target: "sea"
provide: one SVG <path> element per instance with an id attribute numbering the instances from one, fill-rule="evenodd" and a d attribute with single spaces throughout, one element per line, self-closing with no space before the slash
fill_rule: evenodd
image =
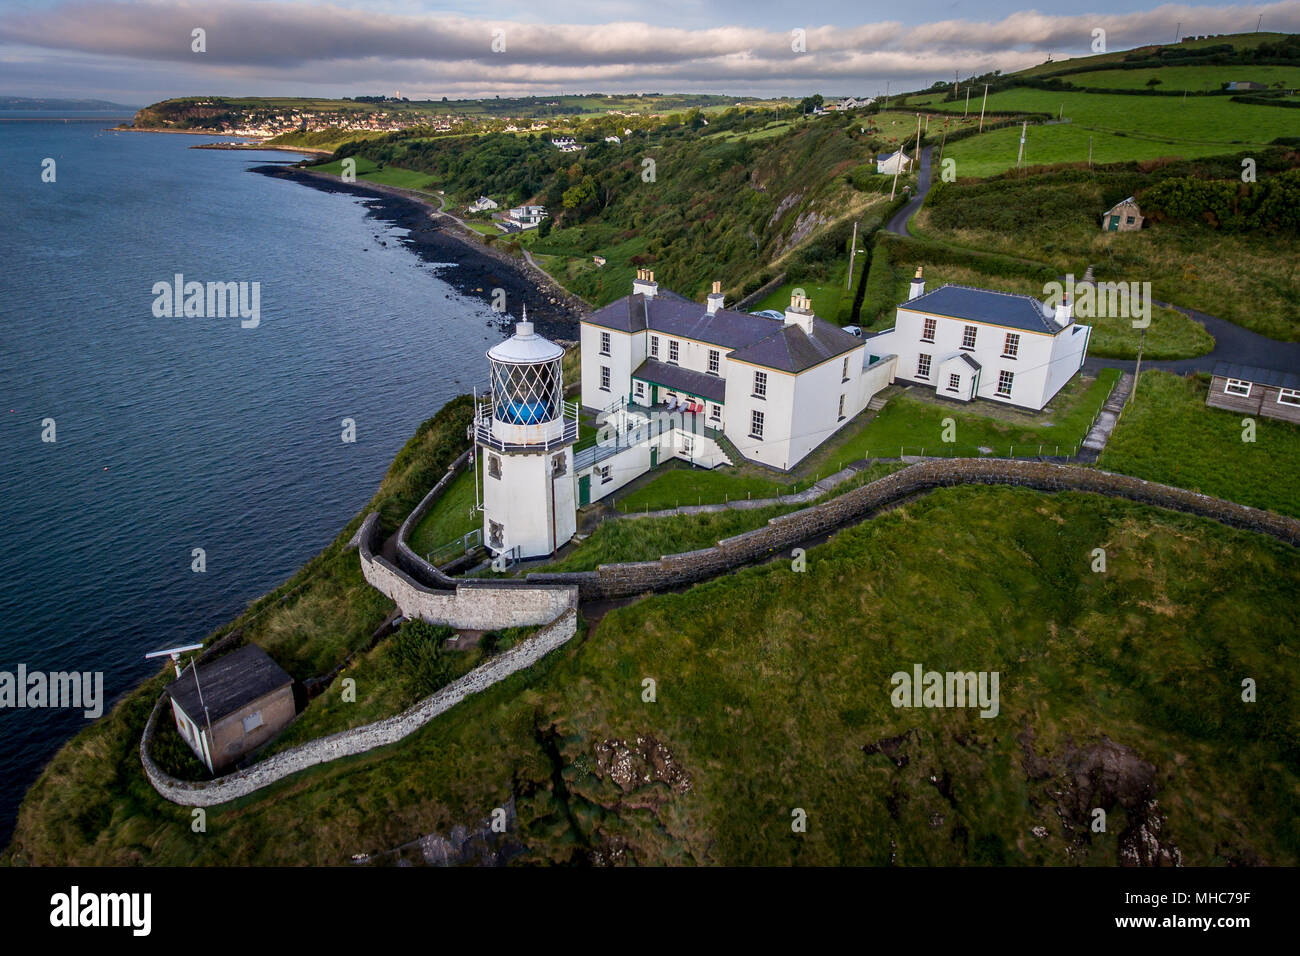
<path id="1" fill-rule="evenodd" d="M 487 297 L 456 281 L 466 263 L 431 261 L 403 242 L 408 230 L 377 216 L 378 200 L 319 190 L 252 170 L 303 158 L 283 152 L 190 149 L 217 137 L 110 130 L 127 116 L 0 113 L 0 529 L 0 671 L 102 673 L 105 708 L 160 666 L 147 652 L 199 641 L 320 551 L 370 499 L 396 452 L 446 401 L 487 380 L 486 350 L 506 334 Z M 89 724 L 81 710 L 0 706 L 0 846 L 8 845 L 21 797 L 62 743 Z M 156 286 L 179 276 L 186 282 L 240 282 L 259 285 L 258 323 L 236 317 L 158 315 Z M 343 440 L 351 421 L 356 440 Z"/>

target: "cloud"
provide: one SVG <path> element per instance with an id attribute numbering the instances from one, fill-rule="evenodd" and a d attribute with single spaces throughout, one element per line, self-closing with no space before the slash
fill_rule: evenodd
<path id="1" fill-rule="evenodd" d="M 191 4 L 182 0 L 137 3 L 80 1 L 0 14 L 0 44 L 132 64 L 171 65 L 171 74 L 198 89 L 220 79 L 277 93 L 309 86 L 354 90 L 373 82 L 433 92 L 671 89 L 759 90 L 807 90 L 828 83 L 837 89 L 869 92 L 886 77 L 923 84 L 939 76 L 1017 69 L 1042 61 L 1047 53 L 1089 52 L 1094 28 L 1104 28 L 1112 50 L 1172 37 L 1178 20 L 1193 34 L 1248 30 L 1261 12 L 1272 29 L 1300 30 L 1300 0 L 1287 0 L 1256 7 L 1195 7 L 1171 3 L 1146 11 L 1109 15 L 1057 16 L 1028 9 L 995 21 L 949 20 L 908 27 L 897 21 L 806 27 L 806 52 L 794 52 L 790 32 L 734 24 L 695 29 L 624 20 L 605 23 L 546 23 L 399 12 L 366 12 L 341 6 L 282 1 Z M 191 30 L 206 30 L 206 53 L 191 52 Z"/>

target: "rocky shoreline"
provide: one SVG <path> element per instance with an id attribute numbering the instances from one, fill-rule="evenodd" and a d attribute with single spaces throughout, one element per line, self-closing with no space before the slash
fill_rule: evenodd
<path id="1" fill-rule="evenodd" d="M 463 227 L 452 217 L 433 208 L 423 199 L 412 195 L 407 190 L 370 183 L 346 183 L 336 177 L 286 164 L 251 167 L 251 171 L 329 192 L 350 194 L 373 200 L 368 215 L 409 231 L 402 241 L 427 263 L 454 263 L 456 268 L 446 270 L 439 276 L 463 296 L 480 298 L 490 307 L 494 288 L 505 289 L 508 316 L 503 331 L 521 315 L 520 305 L 526 304 L 529 318 L 544 336 L 568 342 L 578 340 L 578 320 L 591 310 L 584 302 L 561 288 L 549 276 L 525 261 L 482 243 L 477 233 Z"/>

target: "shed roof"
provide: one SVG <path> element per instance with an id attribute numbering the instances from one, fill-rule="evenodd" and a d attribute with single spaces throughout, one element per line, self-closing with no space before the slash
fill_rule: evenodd
<path id="1" fill-rule="evenodd" d="M 651 359 L 644 362 L 632 373 L 632 377 L 663 386 L 675 391 L 679 391 L 720 403 L 724 402 L 725 390 L 725 380 L 718 376 L 712 375 Z"/>
<path id="2" fill-rule="evenodd" d="M 945 285 L 937 289 L 902 303 L 899 308 L 969 321 L 1021 329 L 1027 331 L 1055 335 L 1067 328 L 1056 325 L 1053 310 L 1031 296 L 956 285 Z"/>
<path id="3" fill-rule="evenodd" d="M 292 684 L 292 678 L 259 646 L 250 644 L 198 667 L 198 685 L 197 689 L 192 665 L 181 672 L 181 677 L 169 684 L 167 690 L 172 699 L 197 723 L 204 719 L 204 704 L 210 719 L 215 722 L 237 712 L 254 701 L 277 689 Z M 202 705 L 199 699 L 200 689 L 202 693 Z"/>
<path id="4" fill-rule="evenodd" d="M 1300 389 L 1300 373 L 1268 369 L 1220 361 L 1214 366 L 1213 373 L 1214 377 L 1231 378 L 1259 384 L 1290 389 Z"/>

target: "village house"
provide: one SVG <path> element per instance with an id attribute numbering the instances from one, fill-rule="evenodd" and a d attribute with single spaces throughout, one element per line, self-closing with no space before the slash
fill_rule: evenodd
<path id="1" fill-rule="evenodd" d="M 896 173 L 905 173 L 910 169 L 912 161 L 901 148 L 893 153 L 881 153 L 877 155 L 877 173 L 892 175 Z"/>
<path id="2" fill-rule="evenodd" d="M 1300 423 L 1300 374 L 1222 362 L 1217 362 L 1214 368 L 1206 402 L 1211 407 Z"/>
<path id="3" fill-rule="evenodd" d="M 1143 218 L 1138 205 L 1131 195 L 1102 214 L 1102 231 L 1136 231 L 1141 229 Z"/>
<path id="4" fill-rule="evenodd" d="M 1265 84 L 1253 81 L 1232 81 L 1227 84 L 1227 89 L 1231 91 L 1243 91 L 1264 90 L 1268 88 Z"/>
<path id="5" fill-rule="evenodd" d="M 949 284 L 926 294 L 921 267 L 911 284 L 909 300 L 897 307 L 895 327 L 865 340 L 871 355 L 897 355 L 897 379 L 934 388 L 938 396 L 964 402 L 979 398 L 1040 411 L 1079 370 L 1086 358 L 1091 328 L 1074 322 L 1068 293 L 1053 307 L 1032 297 Z"/>
<path id="6" fill-rule="evenodd" d="M 546 218 L 546 208 L 541 205 L 526 205 L 509 209 L 506 222 L 522 230 L 536 228 L 542 219 Z"/>
<path id="7" fill-rule="evenodd" d="M 191 664 L 167 689 L 177 727 L 182 737 L 212 773 L 222 770 L 279 734 L 294 718 L 296 712 L 291 677 L 260 647 L 249 644 L 203 665 Z"/>
<path id="8" fill-rule="evenodd" d="M 499 209 L 499 204 L 493 200 L 485 196 L 480 196 L 476 201 L 467 207 L 469 212 L 474 213 L 484 211 Z"/>

